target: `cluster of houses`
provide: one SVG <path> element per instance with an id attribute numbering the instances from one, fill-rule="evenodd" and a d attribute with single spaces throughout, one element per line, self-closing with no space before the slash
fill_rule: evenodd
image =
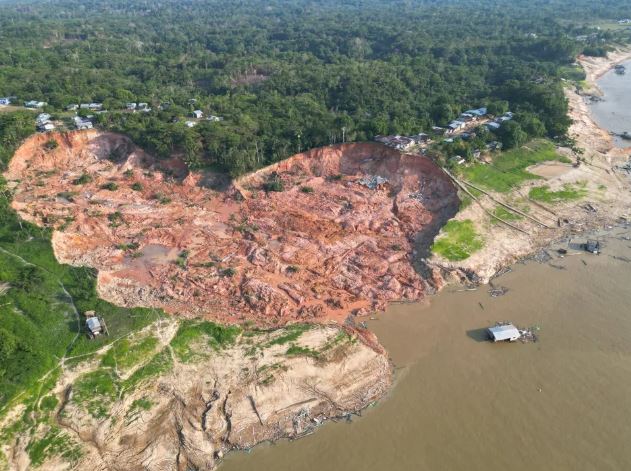
<path id="1" fill-rule="evenodd" d="M 622 19 L 618 20 L 618 24 L 622 25 L 631 24 L 631 19 L 629 18 L 625 18 L 627 19 Z"/>
<path id="2" fill-rule="evenodd" d="M 49 132 L 55 130 L 56 126 L 51 119 L 51 115 L 46 113 L 42 113 L 37 116 L 36 121 L 36 129 L 40 132 Z M 93 122 L 89 119 L 77 116 L 72 119 L 77 130 L 84 130 L 93 128 Z"/>
<path id="3" fill-rule="evenodd" d="M 474 109 L 466 111 L 460 115 L 457 119 L 451 122 L 447 125 L 446 132 L 448 134 L 453 134 L 464 129 L 469 126 L 471 122 L 476 122 L 487 115 L 487 108 L 483 107 L 483 108 Z"/>
<path id="4" fill-rule="evenodd" d="M 149 103 L 140 102 L 142 103 L 129 102 L 131 103 L 126 103 L 126 109 L 130 111 L 134 111 L 149 112 L 151 111 L 151 109 L 148 104 Z"/>
<path id="5" fill-rule="evenodd" d="M 103 104 L 101 103 L 84 103 L 82 104 L 71 104 L 66 107 L 67 112 L 68 111 L 76 111 L 80 109 L 84 110 L 97 111 L 102 111 L 103 109 Z"/>
<path id="6" fill-rule="evenodd" d="M 47 105 L 47 103 L 42 101 L 32 100 L 28 101 L 24 101 L 24 107 L 34 109 L 42 108 Z"/>
<path id="7" fill-rule="evenodd" d="M 197 109 L 199 110 L 194 110 L 190 115 L 197 120 L 200 120 L 204 118 L 204 111 Z M 208 115 L 205 120 L 214 122 L 223 121 L 223 117 L 212 115 Z M 185 125 L 190 128 L 191 128 L 197 125 L 198 121 L 186 120 Z"/>
<path id="8" fill-rule="evenodd" d="M 51 115 L 46 113 L 42 113 L 37 116 L 36 121 L 36 129 L 41 132 L 45 132 L 54 131 L 55 127 L 51 120 Z"/>
<path id="9" fill-rule="evenodd" d="M 481 108 L 468 110 L 463 113 L 455 120 L 451 122 L 445 127 L 434 126 L 432 130 L 433 136 L 440 136 L 445 143 L 453 143 L 456 139 L 460 138 L 466 141 L 475 137 L 475 130 L 483 127 L 491 131 L 497 131 L 504 122 L 512 120 L 514 116 L 512 112 L 507 112 L 497 117 L 489 116 L 487 108 Z M 425 152 L 424 145 L 432 142 L 431 136 L 423 133 L 411 136 L 402 136 L 398 135 L 386 136 L 376 136 L 375 140 L 383 144 L 401 151 L 408 151 L 417 146 L 422 147 L 421 152 Z M 502 143 L 494 140 L 485 144 L 485 151 L 494 151 L 502 149 Z M 462 157 L 457 155 L 450 158 L 450 162 L 457 164 L 463 164 L 466 160 Z M 481 149 L 474 149 L 473 158 L 484 161 Z"/>
<path id="10" fill-rule="evenodd" d="M 402 136 L 398 135 L 390 136 L 376 136 L 375 140 L 387 146 L 403 151 L 408 150 L 412 147 L 424 143 L 430 143 L 430 138 L 428 134 L 421 133 L 411 136 Z"/>
<path id="11" fill-rule="evenodd" d="M 93 128 L 93 124 L 90 120 L 90 119 L 79 117 L 81 116 L 75 116 L 73 119 L 76 129 L 81 130 L 91 129 Z"/>
<path id="12" fill-rule="evenodd" d="M 502 123 L 513 119 L 513 112 L 507 112 L 500 116 L 490 119 L 487 108 L 483 107 L 475 109 L 467 110 L 445 127 L 434 126 L 432 129 L 433 134 L 437 136 L 457 136 L 467 140 L 471 133 L 465 132 L 474 125 L 478 125 L 481 119 L 486 119 L 482 125 L 491 131 L 495 131 L 500 128 Z M 405 151 L 410 149 L 415 146 L 430 143 L 431 139 L 428 134 L 421 133 L 411 136 L 402 136 L 398 135 L 386 136 L 376 136 L 375 140 L 395 149 Z M 453 138 L 448 137 L 445 142 L 453 142 Z"/>

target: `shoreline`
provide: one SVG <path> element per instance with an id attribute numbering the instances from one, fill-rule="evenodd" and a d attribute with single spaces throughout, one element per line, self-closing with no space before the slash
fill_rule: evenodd
<path id="1" fill-rule="evenodd" d="M 333 390 L 344 390 L 334 402 L 330 393 L 313 388 L 319 397 L 318 408 L 304 415 L 302 405 L 312 400 L 309 395 L 298 395 L 290 409 L 271 406 L 282 399 L 284 383 L 307 381 L 316 372 L 309 357 L 291 358 L 292 368 L 282 373 L 277 373 L 276 384 L 278 397 L 272 399 L 255 388 L 252 393 L 249 383 L 222 384 L 209 370 L 221 367 L 209 360 L 203 375 L 198 369 L 182 364 L 181 371 L 160 378 L 160 385 L 147 385 L 125 400 L 116 404 L 111 416 L 119 419 L 116 424 L 91 420 L 78 407 L 64 404 L 59 411 L 69 408 L 72 415 L 62 427 L 75 432 L 77 436 L 99 436 L 100 446 L 86 446 L 86 461 L 97 462 L 103 452 L 110 457 L 121 450 L 103 439 L 117 429 L 119 434 L 125 431 L 125 408 L 148 395 L 164 411 L 176 408 L 173 419 L 178 426 L 189 424 L 184 430 L 191 443 L 197 443 L 206 455 L 159 437 L 147 441 L 147 449 L 152 457 L 163 456 L 166 448 L 180 457 L 180 453 L 197 466 L 213 469 L 230 449 L 251 448 L 265 442 L 273 442 L 282 438 L 297 439 L 316 430 L 321 423 L 346 414 L 358 414 L 372 403 L 388 397 L 398 380 L 391 370 L 392 363 L 387 351 L 375 351 L 361 335 L 357 346 L 349 341 L 343 356 L 331 355 L 329 382 Z M 472 274 L 477 275 L 476 285 L 486 284 L 507 268 L 522 261 L 537 260 L 537 254 L 576 236 L 580 236 L 613 224 L 631 207 L 630 179 L 622 180 L 615 170 L 615 164 L 625 158 L 631 148 L 622 149 L 614 146 L 612 135 L 597 125 L 582 94 L 578 91 L 566 89 L 570 116 L 574 121 L 568 133 L 584 151 L 585 163 L 576 168 L 568 166 L 567 172 L 523 184 L 516 191 L 500 196 L 504 198 L 524 198 L 523 193 L 533 186 L 544 182 L 554 188 L 586 179 L 590 181 L 588 198 L 553 206 L 554 216 L 533 204 L 531 212 L 551 225 L 557 221 L 568 221 L 557 228 L 543 228 L 530 221 L 519 221 L 527 234 L 519 234 L 507 227 L 490 224 L 486 213 L 474 203 L 456 215 L 455 220 L 470 219 L 480 228 L 487 242 L 485 247 L 462 262 L 450 263 L 433 256 L 428 262 L 435 269 L 436 295 L 449 284 L 468 283 Z M 605 60 L 578 59 L 588 75 L 590 88 L 597 89 L 596 80 L 620 62 L 631 59 L 631 51 L 617 52 Z M 211 398 L 216 394 L 224 398 L 223 411 L 216 411 L 215 429 L 208 428 L 221 438 L 210 444 L 203 434 L 191 424 L 208 413 L 206 397 Z M 324 350 L 338 335 L 334 328 L 319 325 L 305 342 L 306 348 L 318 346 Z M 346 383 L 343 375 L 335 371 L 337 362 L 353 364 L 353 372 L 363 381 L 362 385 Z M 60 397 L 70 391 L 77 374 L 71 370 L 58 384 L 56 391 Z M 236 357 L 234 372 L 248 365 L 249 358 L 238 359 L 245 352 L 235 348 L 229 355 Z M 224 431 L 224 427 L 239 425 L 238 413 L 242 414 L 239 428 L 243 436 Z M 581 207 L 588 202 L 598 207 L 598 212 L 586 211 Z M 202 391 L 202 402 L 190 392 L 197 388 Z M 143 419 L 150 423 L 155 413 L 145 412 Z M 558 149 L 565 155 L 577 157 L 570 149 Z M 433 302 L 428 292 L 424 299 L 410 302 Z M 376 389 L 369 379 L 370 375 L 381 384 Z M 195 380 L 203 378 L 205 386 L 194 384 Z M 295 417 L 300 418 L 300 430 L 296 429 Z M 285 355 L 284 350 L 277 349 L 274 355 Z M 285 434 L 275 434 L 282 424 Z M 271 343 L 262 334 L 260 343 Z M 340 400 L 348 401 L 344 407 L 337 406 Z M 369 331 L 376 344 L 380 346 L 379 340 Z M 316 374 L 321 375 L 328 370 L 324 367 Z M 220 386 L 210 388 L 213 379 Z M 315 330 L 329 333 L 316 336 Z M 282 327 L 270 335 L 282 333 Z M 259 409 L 265 419 L 265 425 L 259 414 Z M 277 424 L 267 421 L 271 416 Z M 295 385 L 289 391 L 298 392 Z M 480 199 L 493 205 L 492 200 Z M 130 426 L 131 433 L 138 432 Z"/>
<path id="2" fill-rule="evenodd" d="M 455 220 L 472 220 L 479 234 L 485 241 L 485 246 L 466 259 L 458 262 L 451 262 L 435 255 L 428 262 L 440 269 L 446 282 L 466 282 L 473 272 L 477 276 L 479 283 L 486 284 L 500 270 L 545 248 L 556 241 L 572 236 L 579 236 L 614 223 L 622 217 L 628 219 L 631 206 L 631 179 L 618 173 L 616 167 L 626 161 L 631 148 L 617 148 L 610 133 L 595 122 L 582 92 L 568 87 L 564 90 L 568 103 L 568 114 L 573 122 L 568 132 L 582 151 L 578 153 L 569 148 L 557 148 L 558 153 L 575 161 L 580 160 L 580 165 L 568 167 L 567 172 L 536 180 L 528 180 L 510 193 L 492 193 L 493 198 L 528 205 L 531 214 L 551 227 L 544 227 L 532 221 L 516 221 L 515 223 L 525 234 L 503 225 L 491 225 L 488 214 L 480 207 L 492 208 L 497 203 L 487 195 L 479 198 L 480 204 L 472 204 L 457 214 Z M 574 201 L 540 204 L 528 198 L 529 189 L 546 184 L 552 190 L 562 189 L 567 185 L 581 185 L 587 195 Z M 597 87 L 595 76 L 601 76 L 620 62 L 631 59 L 631 50 L 613 52 L 609 58 L 577 58 L 578 63 L 585 68 L 590 88 Z"/>

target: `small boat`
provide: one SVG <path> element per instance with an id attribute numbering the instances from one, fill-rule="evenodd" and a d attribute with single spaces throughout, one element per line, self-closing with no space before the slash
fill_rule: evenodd
<path id="1" fill-rule="evenodd" d="M 626 72 L 626 67 L 623 65 L 616 65 L 615 68 L 615 72 L 620 75 L 624 75 Z"/>

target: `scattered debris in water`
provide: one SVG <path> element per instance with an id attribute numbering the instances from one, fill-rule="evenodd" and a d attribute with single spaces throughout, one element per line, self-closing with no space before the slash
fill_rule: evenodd
<path id="1" fill-rule="evenodd" d="M 484 307 L 482 303 L 480 302 L 478 302 L 479 306 L 483 311 L 484 309 Z"/>
<path id="2" fill-rule="evenodd" d="M 549 266 L 556 269 L 561 270 L 566 270 L 566 267 L 563 266 L 550 263 Z"/>
<path id="3" fill-rule="evenodd" d="M 568 253 L 566 249 L 560 248 L 557 251 L 557 253 L 560 255 L 566 255 Z"/>
<path id="4" fill-rule="evenodd" d="M 586 266 L 587 266 L 587 262 L 585 260 L 581 259 L 581 262 Z"/>
<path id="5" fill-rule="evenodd" d="M 531 256 L 531 259 L 539 263 L 547 263 L 553 259 L 551 255 L 544 249 L 543 249 Z"/>
<path id="6" fill-rule="evenodd" d="M 382 184 L 388 183 L 388 179 L 384 177 L 368 175 L 362 178 L 358 181 L 359 184 L 364 186 L 372 190 L 379 188 Z"/>
<path id="7" fill-rule="evenodd" d="M 508 273 L 512 272 L 512 268 L 507 266 L 501 269 L 497 272 L 494 274 L 492 278 L 497 278 Z"/>
<path id="8" fill-rule="evenodd" d="M 490 296 L 494 298 L 502 296 L 506 294 L 509 290 L 507 287 L 501 286 L 495 286 L 491 283 L 489 283 L 490 288 L 489 288 L 488 292 Z"/>

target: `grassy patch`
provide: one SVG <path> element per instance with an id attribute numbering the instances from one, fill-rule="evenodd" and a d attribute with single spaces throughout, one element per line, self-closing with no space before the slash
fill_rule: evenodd
<path id="1" fill-rule="evenodd" d="M 307 324 L 295 324 L 283 329 L 287 332 L 273 339 L 266 344 L 266 348 L 275 345 L 283 345 L 292 342 L 296 341 L 304 332 L 311 329 L 313 325 Z"/>
<path id="2" fill-rule="evenodd" d="M 494 209 L 493 213 L 495 216 L 505 221 L 511 222 L 512 221 L 517 221 L 523 219 L 521 215 L 508 210 L 502 206 L 498 206 Z M 491 222 L 494 224 L 499 224 L 500 222 L 496 219 L 491 218 Z"/>
<path id="3" fill-rule="evenodd" d="M 586 196 L 588 192 L 583 186 L 573 186 L 569 184 L 565 184 L 561 190 L 553 191 L 546 185 L 539 187 L 532 188 L 529 192 L 529 197 L 534 200 L 543 202 L 552 203 L 564 201 L 571 201 L 580 199 Z"/>
<path id="4" fill-rule="evenodd" d="M 158 344 L 158 339 L 154 337 L 146 337 L 137 343 L 133 343 L 128 339 L 123 339 L 115 343 L 112 347 L 103 357 L 101 363 L 104 366 L 113 367 L 117 366 L 118 368 L 127 369 L 137 364 L 148 357 L 155 349 Z"/>
<path id="5" fill-rule="evenodd" d="M 91 182 L 92 181 L 92 177 L 88 174 L 85 173 L 78 177 L 79 178 L 74 179 L 72 183 L 75 185 L 83 185 Z"/>
<path id="6" fill-rule="evenodd" d="M 568 160 L 557 153 L 554 144 L 546 140 L 535 140 L 520 148 L 497 154 L 494 158 L 492 164 L 477 164 L 467 167 L 460 168 L 459 173 L 470 182 L 490 190 L 501 192 L 507 192 L 527 180 L 539 179 L 540 177 L 526 171 L 527 167 L 542 162 L 555 160 L 562 161 Z"/>
<path id="7" fill-rule="evenodd" d="M 451 261 L 458 261 L 466 259 L 473 253 L 483 247 L 483 241 L 476 232 L 472 220 L 459 221 L 453 220 L 447 223 L 443 228 L 443 236 L 436 240 L 432 246 L 432 252 L 441 256 Z"/>
<path id="8" fill-rule="evenodd" d="M 45 435 L 40 439 L 32 441 L 27 445 L 26 450 L 33 466 L 37 467 L 43 463 L 47 458 L 54 456 L 60 456 L 71 463 L 77 461 L 82 455 L 80 447 L 68 434 L 57 427 L 51 427 Z"/>
<path id="9" fill-rule="evenodd" d="M 147 363 L 135 371 L 127 380 L 123 381 L 122 386 L 123 390 L 126 391 L 132 390 L 141 383 L 147 379 L 156 377 L 168 372 L 173 368 L 173 361 L 168 349 L 165 349 L 157 354 Z"/>
<path id="10" fill-rule="evenodd" d="M 131 412 L 138 411 L 143 410 L 141 411 L 146 411 L 150 410 L 153 405 L 152 401 L 148 399 L 143 397 L 144 398 L 137 399 L 133 401 L 130 407 L 129 411 Z"/>
<path id="11" fill-rule="evenodd" d="M 201 341 L 205 342 L 213 349 L 217 350 L 233 343 L 241 331 L 240 327 L 234 326 L 222 326 L 209 322 L 200 322 L 184 321 L 180 326 L 177 333 L 171 342 L 171 346 L 177 358 L 183 362 L 189 362 L 204 356 L 193 350 L 192 346 Z"/>
<path id="12" fill-rule="evenodd" d="M 286 355 L 292 357 L 301 356 L 305 356 L 317 359 L 319 356 L 319 352 L 310 348 L 293 344 L 286 350 Z"/>
<path id="13" fill-rule="evenodd" d="M 116 398 L 118 394 L 119 388 L 112 371 L 103 369 L 98 370 L 84 374 L 73 384 L 73 395 L 72 400 L 75 404 L 80 405 L 86 409 L 93 417 L 98 419 L 105 418 L 109 410 L 109 406 Z"/>

